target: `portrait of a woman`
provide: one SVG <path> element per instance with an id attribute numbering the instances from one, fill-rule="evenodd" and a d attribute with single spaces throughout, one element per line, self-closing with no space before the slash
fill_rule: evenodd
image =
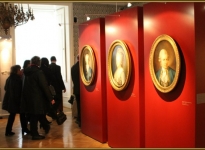
<path id="1" fill-rule="evenodd" d="M 116 69 L 114 73 L 114 81 L 119 85 L 123 85 L 125 82 L 125 72 L 123 67 L 124 53 L 122 48 L 120 46 L 117 50 L 116 55 L 116 60 L 115 58 L 116 62 Z"/>
<path id="2" fill-rule="evenodd" d="M 84 63 L 85 61 L 84 65 L 85 63 L 84 70 L 84 74 L 87 81 L 90 81 L 92 76 L 92 72 L 93 72 L 91 67 L 89 63 L 90 63 L 90 58 L 89 54 L 85 54 L 84 57 Z"/>
<path id="3" fill-rule="evenodd" d="M 131 59 L 129 49 L 127 45 L 124 41 L 120 40 L 117 40 L 113 41 L 110 47 L 108 57 L 108 73 L 110 82 L 112 87 L 117 91 L 121 91 L 125 89 L 128 86 L 130 78 L 131 72 Z"/>

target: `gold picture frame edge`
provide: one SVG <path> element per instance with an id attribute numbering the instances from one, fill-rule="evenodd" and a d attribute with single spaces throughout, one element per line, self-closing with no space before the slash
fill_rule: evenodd
<path id="1" fill-rule="evenodd" d="M 125 89 L 128 85 L 130 80 L 131 74 L 131 67 L 132 69 L 131 62 L 131 57 L 130 53 L 129 48 L 126 43 L 122 40 L 114 40 L 111 44 L 110 49 L 109 47 L 108 58 L 108 74 L 109 80 L 111 84 L 112 87 L 117 91 L 121 91 Z M 125 81 L 125 82 L 122 86 L 118 86 L 114 80 L 112 72 L 112 65 L 111 67 L 112 61 L 112 54 L 116 45 L 120 45 L 122 48 L 126 50 L 125 55 L 125 57 L 128 63 L 127 75 Z"/>
<path id="2" fill-rule="evenodd" d="M 173 90 L 175 87 L 178 81 L 180 72 L 181 64 L 180 56 L 179 53 L 176 43 L 172 37 L 166 34 L 161 34 L 163 35 L 158 36 L 153 43 L 151 48 L 149 60 L 149 68 L 152 80 L 155 86 L 159 91 L 163 93 L 167 93 Z M 165 40 L 169 42 L 173 48 L 175 54 L 176 60 L 176 71 L 174 79 L 172 83 L 169 87 L 162 87 L 157 80 L 156 77 L 154 70 L 153 61 L 154 57 L 154 53 L 157 45 L 160 41 L 164 40 Z"/>
<path id="3" fill-rule="evenodd" d="M 89 45 L 84 45 L 81 51 L 80 56 L 80 73 L 81 79 L 84 84 L 84 85 L 88 86 L 92 84 L 95 76 L 96 63 L 95 56 L 93 48 Z M 93 64 L 93 68 L 92 77 L 90 81 L 87 81 L 85 78 L 83 70 L 83 65 L 84 61 L 83 63 L 83 58 L 82 56 L 85 50 L 85 49 L 89 50 L 90 54 L 91 54 L 92 58 L 91 57 Z"/>

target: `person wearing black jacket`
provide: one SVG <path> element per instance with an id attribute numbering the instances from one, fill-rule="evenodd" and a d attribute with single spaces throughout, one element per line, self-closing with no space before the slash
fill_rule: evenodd
<path id="1" fill-rule="evenodd" d="M 24 73 L 24 69 L 30 66 L 30 60 L 25 60 L 23 66 L 24 67 L 20 70 L 21 72 L 22 85 L 22 89 L 23 89 L 25 76 Z M 22 115 L 25 114 L 26 119 L 26 123 L 27 125 L 29 121 L 30 123 L 30 119 L 29 115 L 24 112 L 25 111 L 20 110 Z"/>
<path id="2" fill-rule="evenodd" d="M 79 54 L 77 57 L 77 61 L 71 68 L 71 76 L 73 83 L 73 94 L 75 95 L 77 103 L 77 108 L 78 114 L 76 122 L 78 123 L 79 127 L 81 127 L 81 113 L 80 109 L 81 111 L 80 104 L 80 84 L 79 69 Z"/>
<path id="3" fill-rule="evenodd" d="M 41 57 L 41 63 L 40 68 L 43 72 L 46 78 L 47 82 L 47 86 L 53 85 L 52 84 L 54 80 L 55 80 L 54 75 L 53 76 L 51 69 L 47 66 L 49 66 L 49 60 L 47 58 L 43 57 L 42 59 Z M 51 118 L 53 115 L 53 119 L 56 115 L 56 113 L 52 111 L 54 110 L 51 108 L 54 108 L 50 106 L 50 103 L 48 103 L 47 106 L 47 113 L 50 113 L 52 115 Z M 46 116 L 45 114 L 45 119 L 46 119 L 48 124 L 52 123 L 48 121 L 46 117 Z"/>
<path id="4" fill-rule="evenodd" d="M 15 65 L 11 67 L 10 72 L 10 76 L 7 78 L 6 83 L 4 88 L 5 92 L 5 93 L 2 105 L 2 109 L 6 110 L 10 113 L 9 116 L 6 128 L 5 136 L 11 136 L 15 134 L 16 133 L 12 132 L 12 127 L 15 119 L 16 113 L 20 113 L 20 119 L 22 130 L 22 134 L 24 134 L 24 132 L 29 133 L 31 133 L 30 132 L 27 127 L 27 124 L 25 114 L 21 114 L 20 111 L 20 107 L 22 90 L 22 86 L 21 73 L 20 69 L 21 69 L 20 65 Z"/>
<path id="5" fill-rule="evenodd" d="M 45 138 L 45 136 L 40 135 L 39 136 L 37 124 L 38 126 L 38 121 L 40 122 L 45 131 L 45 133 L 49 133 L 50 127 L 46 122 L 45 117 L 44 117 L 47 110 L 46 108 L 46 104 L 49 103 L 54 104 L 55 102 L 49 90 L 47 81 L 43 72 L 39 67 L 40 65 L 40 57 L 36 56 L 34 56 L 31 60 L 31 65 L 24 70 L 25 80 L 24 79 L 23 96 L 22 103 L 24 103 L 24 111 L 30 114 L 30 127 L 32 138 L 32 140 L 40 140 Z"/>
<path id="6" fill-rule="evenodd" d="M 51 65 L 50 63 L 49 67 L 51 70 L 55 78 L 55 82 L 54 80 L 52 85 L 54 86 L 56 93 L 55 100 L 56 104 L 54 105 L 56 105 L 56 109 L 58 109 L 55 111 L 63 111 L 63 99 L 62 90 L 63 90 L 65 94 L 66 90 L 62 77 L 61 72 L 61 68 L 60 66 L 56 64 L 56 60 L 57 61 L 55 56 L 53 56 L 49 59 L 51 60 Z"/>

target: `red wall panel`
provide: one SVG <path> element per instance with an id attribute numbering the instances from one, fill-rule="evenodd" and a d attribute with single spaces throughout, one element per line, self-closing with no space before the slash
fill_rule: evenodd
<path id="1" fill-rule="evenodd" d="M 142 12 L 142 8 L 137 7 L 133 7 L 111 15 L 106 16 L 105 21 L 106 52 L 108 61 L 108 54 L 111 43 L 115 40 L 122 40 L 126 42 L 130 50 L 131 57 L 132 61 L 132 66 L 130 82 L 128 86 L 125 90 L 121 91 L 115 91 L 112 87 L 109 80 L 108 75 L 108 70 L 106 75 L 107 81 L 107 113 L 108 119 L 108 142 L 109 146 L 114 147 L 128 148 L 129 147 L 144 147 L 144 67 L 142 62 L 144 58 L 143 51 L 143 33 Z"/>
<path id="2" fill-rule="evenodd" d="M 196 63 L 195 58 L 196 58 L 195 49 L 194 16 L 194 3 L 179 3 L 169 2 L 167 3 L 151 3 L 144 5 L 144 44 L 144 51 L 145 89 L 145 120 L 146 124 L 145 127 L 145 147 L 149 148 L 164 147 L 174 148 L 187 147 L 195 147 L 195 106 L 196 91 L 195 93 L 196 82 L 195 67 Z M 149 56 L 152 44 L 157 37 L 162 34 L 166 34 L 172 37 L 176 42 L 179 46 L 179 51 L 181 59 L 181 70 L 179 80 L 177 85 L 174 90 L 168 93 L 162 93 L 157 90 L 154 85 L 151 78 L 149 70 Z"/>
<path id="3" fill-rule="evenodd" d="M 83 23 L 79 25 L 79 55 L 81 52 L 82 48 L 86 45 L 90 45 L 92 48 L 94 52 L 96 60 L 96 71 L 95 78 L 93 84 L 89 86 L 85 86 L 81 80 L 80 86 L 81 98 L 81 132 L 103 143 L 108 141 L 107 140 L 107 121 L 106 98 L 106 91 L 105 64 L 106 60 L 105 55 L 105 20 L 104 18 L 100 18 L 94 20 Z"/>

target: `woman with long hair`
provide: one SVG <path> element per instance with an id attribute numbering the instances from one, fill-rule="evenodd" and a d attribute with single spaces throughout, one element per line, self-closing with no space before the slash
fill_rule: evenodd
<path id="1" fill-rule="evenodd" d="M 20 65 L 15 65 L 10 68 L 10 76 L 7 78 L 6 83 L 4 89 L 5 90 L 5 95 L 4 94 L 3 105 L 2 105 L 2 109 L 7 110 L 9 112 L 8 122 L 7 121 L 6 132 L 5 132 L 5 136 L 11 136 L 14 135 L 16 133 L 12 132 L 12 127 L 15 119 L 15 117 L 17 113 L 20 113 L 20 122 L 21 122 L 21 127 L 22 127 L 22 134 L 24 134 L 26 132 L 26 133 L 30 133 L 30 131 L 28 130 L 26 121 L 25 114 L 20 113 L 20 105 L 21 105 L 21 94 L 22 94 L 22 80 L 21 80 L 21 72 L 20 69 L 21 69 Z"/>

